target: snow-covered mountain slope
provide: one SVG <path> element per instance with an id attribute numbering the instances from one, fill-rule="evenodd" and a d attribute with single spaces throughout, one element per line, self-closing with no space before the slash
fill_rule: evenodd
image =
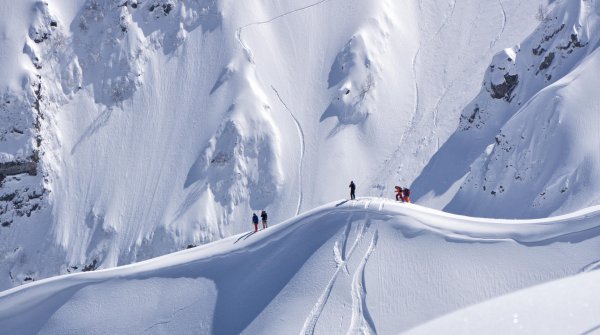
<path id="1" fill-rule="evenodd" d="M 600 271 L 594 271 L 526 289 L 481 303 L 450 314 L 410 330 L 407 334 L 437 334 L 441 333 L 464 334 L 594 334 L 600 330 L 598 319 L 600 312 L 600 302 L 597 298 L 600 294 Z"/>
<path id="2" fill-rule="evenodd" d="M 600 203 L 597 191 L 600 181 L 599 168 L 598 133 L 600 126 L 597 109 L 600 102 L 596 90 L 599 83 L 596 74 L 600 65 L 599 41 L 600 5 L 598 1 L 560 1 L 555 3 L 554 9 L 546 14 L 540 26 L 523 42 L 496 55 L 486 73 L 481 93 L 464 109 L 458 129 L 434 157 L 413 185 L 419 202 L 432 204 L 451 212 L 477 216 L 515 218 L 532 218 L 561 214 Z"/>
<path id="3" fill-rule="evenodd" d="M 455 128 L 461 110 L 474 97 L 491 56 L 506 46 L 516 44 L 538 25 L 534 15 L 541 1 L 504 0 L 495 2 L 440 0 L 402 2 L 387 0 L 365 1 L 318 0 L 312 1 L 121 0 L 13 1 L 2 12 L 1 88 L 4 94 L 1 151 L 4 180 L 0 196 L 0 289 L 57 274 L 126 264 L 229 236 L 245 230 L 251 211 L 265 209 L 278 221 L 345 195 L 350 179 L 357 181 L 359 195 L 381 195 L 391 193 L 398 180 L 408 185 Z"/>
<path id="4" fill-rule="evenodd" d="M 263 334 L 302 333 L 313 334 L 364 333 L 395 334 L 464 307 L 543 282 L 584 272 L 597 267 L 600 242 L 600 207 L 591 208 L 568 215 L 546 219 L 520 221 L 479 219 L 449 214 L 416 205 L 404 204 L 381 198 L 361 198 L 355 201 L 341 200 L 307 212 L 300 216 L 256 233 L 244 233 L 202 246 L 144 262 L 107 270 L 56 277 L 29 284 L 0 293 L 0 326 L 4 332 L 24 334 L 87 333 L 170 333 Z"/>

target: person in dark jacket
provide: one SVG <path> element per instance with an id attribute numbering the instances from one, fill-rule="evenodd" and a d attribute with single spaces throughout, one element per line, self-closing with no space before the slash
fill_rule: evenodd
<path id="1" fill-rule="evenodd" d="M 350 188 L 350 194 L 351 200 L 354 200 L 355 198 L 355 191 L 356 187 L 353 181 L 352 180 L 349 186 Z"/>
<path id="2" fill-rule="evenodd" d="M 267 227 L 267 214 L 265 210 L 264 209 L 261 213 L 261 216 L 263 229 L 266 229 Z"/>
<path id="3" fill-rule="evenodd" d="M 257 217 L 256 213 L 253 213 L 252 221 L 254 225 L 255 229 L 255 232 L 259 231 L 258 230 L 258 221 L 259 223 L 258 216 Z"/>

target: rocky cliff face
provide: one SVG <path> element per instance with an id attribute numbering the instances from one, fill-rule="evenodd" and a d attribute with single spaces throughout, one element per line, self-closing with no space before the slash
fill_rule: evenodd
<path id="1" fill-rule="evenodd" d="M 538 28 L 523 42 L 496 55 L 486 71 L 481 92 L 463 111 L 458 129 L 437 155 L 439 159 L 448 159 L 450 153 L 461 149 L 469 153 L 469 158 L 462 163 L 450 162 L 446 165 L 454 172 L 456 194 L 445 208 L 449 211 L 478 216 L 532 218 L 565 213 L 583 207 L 597 204 L 599 200 L 592 190 L 599 177 L 593 171 L 598 158 L 592 143 L 596 143 L 596 111 L 597 99 L 593 91 L 598 82 L 591 73 L 596 71 L 597 55 L 598 3 L 594 1 L 558 2 L 555 8 L 544 15 Z M 429 174 L 441 173 L 440 169 L 446 162 L 430 163 Z M 422 179 L 415 185 L 424 185 Z"/>

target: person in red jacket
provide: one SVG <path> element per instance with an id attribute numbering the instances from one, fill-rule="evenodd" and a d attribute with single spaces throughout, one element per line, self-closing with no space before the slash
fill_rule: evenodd
<path id="1" fill-rule="evenodd" d="M 410 200 L 410 190 L 409 188 L 405 188 L 403 189 L 404 201 L 408 203 L 412 202 Z"/>
<path id="2" fill-rule="evenodd" d="M 403 191 L 402 187 L 398 186 L 395 186 L 396 194 L 396 201 L 400 201 L 404 202 Z"/>

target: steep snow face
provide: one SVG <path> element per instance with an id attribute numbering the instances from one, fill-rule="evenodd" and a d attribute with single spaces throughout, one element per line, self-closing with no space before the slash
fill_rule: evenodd
<path id="1" fill-rule="evenodd" d="M 261 2 L 169 0 L 51 0 L 46 3 L 22 1 L 3 12 L 7 52 L 2 54 L 8 78 L 1 83 L 13 99 L 3 100 L 0 110 L 7 111 L 6 142 L 0 142 L 2 163 L 17 164 L 16 176 L 7 177 L 0 199 L 5 209 L 0 215 L 1 263 L 0 287 L 4 288 L 56 274 L 125 264 L 219 239 L 247 229 L 251 211 L 266 209 L 274 220 L 290 217 L 322 203 L 345 195 L 351 178 L 358 184 L 357 194 L 388 194 L 398 182 L 409 184 L 454 129 L 462 108 L 475 95 L 489 58 L 504 46 L 516 44 L 534 27 L 538 1 L 500 1 L 496 2 L 437 0 L 404 3 L 390 0 Z"/>
<path id="2" fill-rule="evenodd" d="M 600 208 L 596 207 L 555 218 L 520 221 L 469 218 L 381 198 L 360 198 L 355 201 L 337 201 L 257 233 L 244 233 L 196 248 L 151 260 L 118 268 L 51 278 L 0 293 L 0 327 L 7 333 L 29 334 L 84 333 L 141 333 L 288 334 L 398 333 L 450 312 L 511 292 L 550 280 L 585 272 L 598 267 L 599 227 Z M 564 303 L 560 309 L 565 315 L 582 309 Z M 592 307 L 597 307 L 597 297 L 587 294 Z M 587 281 L 586 287 L 597 290 L 597 282 Z M 519 311 L 531 305 L 512 306 L 510 299 L 508 305 Z M 542 311 L 549 306 L 543 305 L 535 308 Z M 519 314 L 525 322 L 527 314 Z"/>
<path id="3" fill-rule="evenodd" d="M 599 203 L 599 199 L 593 190 L 598 187 L 599 177 L 596 172 L 600 159 L 597 148 L 598 117 L 595 111 L 599 102 L 594 90 L 599 81 L 594 74 L 600 65 L 598 51 L 599 5 L 597 1 L 565 1 L 556 3 L 553 10 L 545 14 L 539 28 L 520 45 L 507 49 L 495 56 L 484 77 L 483 87 L 477 98 L 467 106 L 463 112 L 458 130 L 439 151 L 413 185 L 418 199 L 424 203 L 435 203 L 444 194 L 441 204 L 448 211 L 478 216 L 528 218 L 560 214 Z"/>
<path id="4" fill-rule="evenodd" d="M 600 328 L 598 324 L 597 316 L 600 311 L 600 303 L 597 298 L 600 293 L 600 271 L 594 271 L 526 289 L 469 307 L 447 315 L 410 330 L 406 334 L 458 333 L 465 334 L 502 334 L 563 333 L 592 334 Z"/>

